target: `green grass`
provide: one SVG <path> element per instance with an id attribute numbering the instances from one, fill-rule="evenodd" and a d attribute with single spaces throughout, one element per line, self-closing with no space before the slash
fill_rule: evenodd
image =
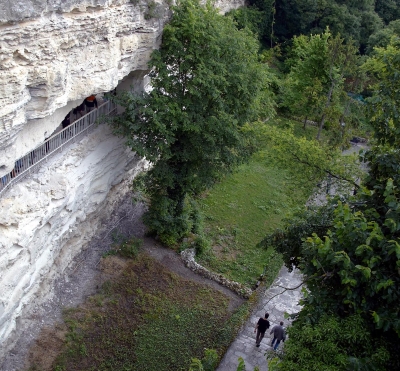
<path id="1" fill-rule="evenodd" d="M 140 241 L 120 241 L 116 235 L 115 253 L 125 253 L 136 260 L 129 260 L 120 276 L 104 283 L 100 293 L 90 298 L 82 307 L 65 311 L 64 316 L 68 330 L 65 339 L 65 346 L 51 369 L 59 371 L 97 370 L 130 371 L 187 371 L 191 358 L 203 358 L 205 348 L 215 348 L 221 357 L 232 340 L 257 299 L 256 294 L 232 314 L 228 309 L 229 299 L 220 292 L 178 277 L 150 258 L 137 252 Z M 282 218 L 303 206 L 311 190 L 300 187 L 291 174 L 284 170 L 271 167 L 264 152 L 256 155 L 236 172 L 219 183 L 200 200 L 200 206 L 205 216 L 205 233 L 212 242 L 212 250 L 199 257 L 201 263 L 216 272 L 220 272 L 231 279 L 251 285 L 265 269 L 267 285 L 274 279 L 282 264 L 280 256 L 273 251 L 256 247 L 257 243 L 269 232 L 280 226 Z M 309 128 L 305 134 L 310 137 L 315 136 L 315 128 Z M 276 120 L 275 125 L 288 125 L 288 120 Z M 107 256 L 103 262 L 122 258 Z M 302 135 L 301 124 L 295 124 L 296 130 Z M 41 364 L 33 365 L 32 370 L 41 370 Z"/>
<path id="2" fill-rule="evenodd" d="M 205 348 L 215 348 L 221 356 L 236 334 L 244 318 L 249 312 L 249 302 L 242 306 L 233 314 L 228 310 L 229 300 L 225 295 L 218 291 L 184 279 L 166 270 L 162 265 L 145 255 L 140 254 L 135 261 L 129 261 L 121 276 L 105 283 L 101 293 L 90 298 L 82 307 L 65 311 L 64 316 L 68 329 L 64 350 L 53 365 L 51 370 L 86 371 L 92 370 L 101 371 L 187 371 L 192 357 L 203 358 Z M 104 259 L 119 259 L 113 256 Z M 35 369 L 41 369 L 38 364 Z"/>
<path id="3" fill-rule="evenodd" d="M 222 274 L 231 279 L 251 286 L 256 282 L 260 274 L 265 270 L 267 282 L 272 282 L 280 268 L 282 263 L 280 256 L 271 249 L 265 250 L 256 246 L 266 234 L 279 227 L 283 218 L 304 205 L 311 192 L 310 185 L 301 187 L 301 179 L 296 179 L 287 171 L 269 166 L 266 150 L 253 156 L 251 160 L 211 189 L 200 201 L 200 206 L 205 216 L 205 233 L 212 243 L 212 249 L 198 257 L 199 262 L 211 270 Z M 297 135 L 304 135 L 309 138 L 315 137 L 316 127 L 309 127 L 304 131 L 300 123 L 284 119 L 278 119 L 273 124 L 282 126 L 292 124 Z"/>

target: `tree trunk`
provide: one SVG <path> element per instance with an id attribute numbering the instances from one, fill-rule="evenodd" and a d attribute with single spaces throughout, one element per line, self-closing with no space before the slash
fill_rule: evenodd
<path id="1" fill-rule="evenodd" d="M 307 125 L 307 121 L 308 117 L 306 116 L 304 120 L 303 130 L 304 129 L 305 130 Z"/>
<path id="2" fill-rule="evenodd" d="M 325 115 L 326 117 L 325 113 L 324 113 L 321 118 L 318 130 L 317 137 L 316 135 L 316 140 L 320 140 L 320 136 L 324 125 L 325 119 Z"/>
<path id="3" fill-rule="evenodd" d="M 330 105 L 334 88 L 335 87 L 335 83 L 333 80 L 327 96 L 327 100 L 326 102 L 325 109 L 327 109 Z M 320 140 L 320 136 L 324 125 L 326 114 L 327 113 L 324 113 L 321 118 L 316 139 L 319 140 Z"/>

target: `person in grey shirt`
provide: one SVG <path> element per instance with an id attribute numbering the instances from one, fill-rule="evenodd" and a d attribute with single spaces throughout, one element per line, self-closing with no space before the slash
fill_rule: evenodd
<path id="1" fill-rule="evenodd" d="M 283 324 L 284 324 L 281 320 L 280 324 L 273 327 L 270 333 L 274 335 L 273 339 L 271 343 L 271 348 L 272 346 L 275 351 L 277 349 L 281 341 L 283 341 L 284 342 L 286 338 L 285 329 L 284 331 Z M 274 344 L 275 342 L 275 346 Z"/>

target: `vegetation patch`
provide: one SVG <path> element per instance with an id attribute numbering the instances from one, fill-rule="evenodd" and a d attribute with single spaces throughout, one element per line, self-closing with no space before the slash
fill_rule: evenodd
<path id="1" fill-rule="evenodd" d="M 197 261 L 213 271 L 224 274 L 227 278 L 252 286 L 261 274 L 265 272 L 265 278 L 268 284 L 272 283 L 282 264 L 281 256 L 272 249 L 263 249 L 256 246 L 264 238 L 265 234 L 279 227 L 283 218 L 303 208 L 318 179 L 311 183 L 286 169 L 271 165 L 268 148 L 255 154 L 248 163 L 243 165 L 234 173 L 227 177 L 207 192 L 199 202 L 201 208 L 205 216 L 205 233 L 211 241 L 212 248 L 199 256 Z M 317 128 L 309 127 L 305 130 L 301 129 L 301 124 L 285 119 L 276 119 L 274 125 L 282 127 L 293 125 L 295 129 L 294 133 L 299 136 L 313 137 Z"/>
<path id="2" fill-rule="evenodd" d="M 144 254 L 139 254 L 136 260 L 127 260 L 121 274 L 104 283 L 100 293 L 90 298 L 82 307 L 65 310 L 65 322 L 68 330 L 65 336 L 64 350 L 47 370 L 161 370 L 188 370 L 192 357 L 203 358 L 205 348 L 215 348 L 221 356 L 230 343 L 248 312 L 249 307 L 247 303 L 233 314 L 228 309 L 229 299 L 219 291 L 180 278 L 149 257 Z M 39 358 L 30 370 L 45 370 Z M 111 256 L 102 260 L 121 260 L 121 258 Z"/>

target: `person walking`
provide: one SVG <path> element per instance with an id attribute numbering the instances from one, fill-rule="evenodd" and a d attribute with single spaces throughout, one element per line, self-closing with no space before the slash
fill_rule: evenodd
<path id="1" fill-rule="evenodd" d="M 272 346 L 275 351 L 277 349 L 281 341 L 283 341 L 284 342 L 286 338 L 285 329 L 284 331 L 283 324 L 284 324 L 281 320 L 280 324 L 273 327 L 270 333 L 274 335 L 273 339 L 271 343 L 271 348 Z M 275 347 L 274 345 L 275 342 Z"/>
<path id="2" fill-rule="evenodd" d="M 260 317 L 254 330 L 255 333 L 257 330 L 256 339 L 256 347 L 259 347 L 262 340 L 265 334 L 266 330 L 270 327 L 270 322 L 266 319 L 269 317 L 269 313 L 265 313 L 265 314 L 264 318 Z"/>

